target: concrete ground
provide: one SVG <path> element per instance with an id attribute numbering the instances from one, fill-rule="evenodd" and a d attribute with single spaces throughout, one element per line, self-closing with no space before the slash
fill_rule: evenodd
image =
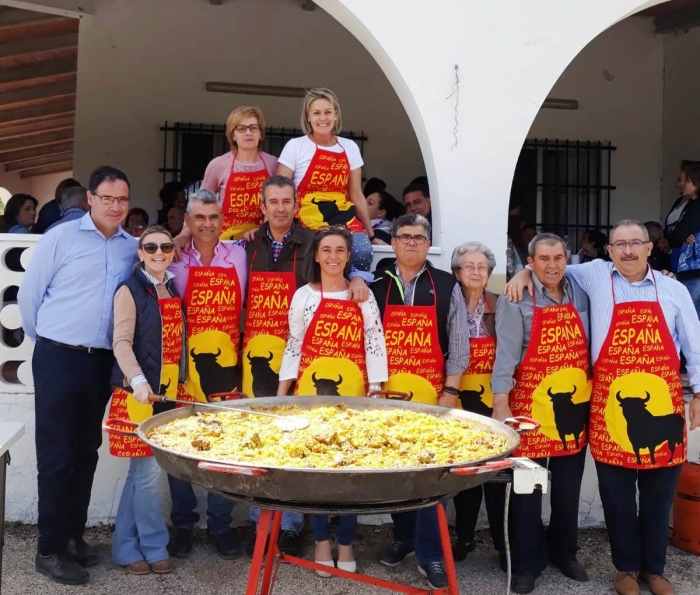
<path id="1" fill-rule="evenodd" d="M 71 587 L 57 585 L 35 572 L 33 562 L 36 545 L 36 527 L 10 524 L 6 530 L 2 587 L 3 595 L 61 595 L 87 593 L 91 595 L 158 595 L 239 595 L 245 592 L 249 560 L 224 561 L 216 556 L 211 545 L 199 539 L 191 556 L 185 560 L 177 560 L 177 568 L 171 575 L 159 576 L 152 574 L 139 577 L 131 576 L 111 563 L 109 556 L 110 531 L 106 528 L 89 529 L 86 539 L 101 549 L 103 560 L 97 567 L 91 569 L 91 580 L 87 586 Z M 612 588 L 613 569 L 605 530 L 588 529 L 581 531 L 579 559 L 588 570 L 591 580 L 587 583 L 577 583 L 566 578 L 550 566 L 538 580 L 536 595 L 597 595 L 614 592 Z M 457 564 L 462 595 L 474 594 L 485 595 L 505 593 L 505 575 L 500 570 L 487 533 L 479 532 L 477 539 L 477 549 L 463 562 Z M 414 559 L 409 559 L 399 569 L 388 569 L 376 562 L 380 549 L 389 541 L 389 527 L 360 526 L 356 540 L 356 554 L 361 572 L 389 580 L 411 584 L 426 589 L 428 583 L 417 573 Z M 338 578 L 322 579 L 305 569 L 283 565 L 280 570 L 275 595 L 371 595 L 389 592 Z M 669 547 L 667 575 L 675 584 L 677 595 L 697 595 L 700 591 L 700 558 Z M 314 552 L 308 535 L 304 551 L 307 556 Z M 239 529 L 242 538 L 249 538 L 251 529 Z"/>

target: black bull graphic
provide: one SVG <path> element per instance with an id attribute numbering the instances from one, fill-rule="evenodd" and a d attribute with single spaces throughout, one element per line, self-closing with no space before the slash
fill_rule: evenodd
<path id="1" fill-rule="evenodd" d="M 676 447 L 683 445 L 685 431 L 683 415 L 677 414 L 671 414 L 656 416 L 649 412 L 646 405 L 651 398 L 650 392 L 645 391 L 646 397 L 638 397 L 634 396 L 622 398 L 621 391 L 617 391 L 616 397 L 627 423 L 627 433 L 637 459 L 637 464 L 641 465 L 640 450 L 646 448 L 649 452 L 652 464 L 655 464 L 655 449 L 667 441 L 670 453 L 670 460 L 674 455 Z"/>
<path id="2" fill-rule="evenodd" d="M 170 386 L 173 380 L 169 379 L 167 384 L 163 384 L 161 383 L 158 394 L 161 395 L 166 395 L 166 393 Z"/>
<path id="3" fill-rule="evenodd" d="M 218 363 L 218 358 L 221 354 L 221 349 L 217 349 L 217 353 L 212 353 L 204 352 L 196 353 L 194 348 L 191 348 L 190 353 L 200 380 L 200 388 L 205 396 L 217 393 L 225 392 L 229 392 L 242 389 L 241 376 L 241 370 L 236 366 L 231 366 L 225 367 Z"/>
<path id="4" fill-rule="evenodd" d="M 250 365 L 252 380 L 252 391 L 254 396 L 259 397 L 276 395 L 279 381 L 279 375 L 272 370 L 270 363 L 273 359 L 273 355 L 270 350 L 268 356 L 252 356 L 248 351 L 247 358 Z"/>
<path id="5" fill-rule="evenodd" d="M 338 389 L 344 380 L 341 374 L 336 382 L 335 380 L 317 377 L 316 372 L 312 373 L 312 380 L 316 390 L 316 395 L 323 396 L 340 396 Z"/>
<path id="6" fill-rule="evenodd" d="M 469 390 L 467 389 L 459 391 L 459 397 L 463 410 L 491 417 L 493 411 L 492 408 L 485 404 L 481 398 L 485 391 L 484 385 L 479 385 L 481 390 Z"/>
<path id="7" fill-rule="evenodd" d="M 346 224 L 355 217 L 355 211 L 353 207 L 345 211 L 341 211 L 335 202 L 331 201 L 317 201 L 315 197 L 309 201 L 317 207 L 324 221 L 329 225 Z"/>
<path id="8" fill-rule="evenodd" d="M 566 435 L 573 435 L 578 450 L 580 436 L 587 424 L 590 403 L 588 401 L 580 403 L 573 403 L 573 397 L 576 392 L 577 388 L 574 384 L 572 392 L 553 392 L 552 386 L 546 391 L 552 402 L 556 428 L 562 442 L 564 450 L 568 450 L 566 439 Z"/>

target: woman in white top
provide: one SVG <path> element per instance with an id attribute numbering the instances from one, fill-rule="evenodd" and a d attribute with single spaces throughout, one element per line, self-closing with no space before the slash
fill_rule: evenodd
<path id="1" fill-rule="evenodd" d="M 354 141 L 337 136 L 341 129 L 342 122 L 338 99 L 332 91 L 324 88 L 307 91 L 301 114 L 301 126 L 306 135 L 289 141 L 285 146 L 279 159 L 277 173 L 293 179 L 297 189 L 300 219 L 305 226 L 315 230 L 339 224 L 346 225 L 354 235 L 353 242 L 353 265 L 359 271 L 369 271 L 372 260 L 371 242 L 375 241 L 366 202 L 361 186 L 361 169 L 364 164 L 358 146 Z"/>
<path id="2" fill-rule="evenodd" d="M 289 316 L 290 333 L 280 369 L 278 395 L 283 396 L 289 393 L 292 382 L 296 380 L 295 394 L 312 395 L 366 396 L 368 389 L 377 389 L 388 377 L 386 349 L 380 312 L 374 296 L 359 305 L 349 299 L 347 275 L 350 267 L 350 256 L 353 238 L 350 232 L 342 227 L 329 227 L 318 232 L 310 248 L 313 258 L 308 258 L 306 276 L 309 283 L 296 291 L 290 305 Z M 357 570 L 352 545 L 357 522 L 356 516 L 342 516 L 336 534 L 338 545 L 338 568 L 352 572 Z M 327 566 L 334 566 L 331 550 L 329 517 L 316 515 L 313 519 L 314 537 L 316 542 L 315 561 Z M 321 576 L 329 576 L 326 572 L 316 571 Z"/>

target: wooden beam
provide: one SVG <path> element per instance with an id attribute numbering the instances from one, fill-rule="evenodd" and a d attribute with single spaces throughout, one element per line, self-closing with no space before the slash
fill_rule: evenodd
<path id="1" fill-rule="evenodd" d="M 72 127 L 64 130 L 52 132 L 42 132 L 11 139 L 0 140 L 0 153 L 16 150 L 25 149 L 53 144 L 58 142 L 71 141 L 73 140 L 74 131 Z"/>
<path id="2" fill-rule="evenodd" d="M 74 97 L 76 93 L 76 81 L 68 81 L 66 82 L 56 83 L 0 93 L 0 110 L 43 104 L 62 97 Z"/>
<path id="3" fill-rule="evenodd" d="M 16 40 L 27 39 L 35 39 L 42 38 L 70 33 L 78 33 L 79 21 L 76 19 L 56 17 L 48 15 L 42 15 L 44 19 L 36 20 L 31 20 L 26 22 L 7 25 L 0 24 L 0 43 L 8 43 Z"/>
<path id="4" fill-rule="evenodd" d="M 52 165 L 20 172 L 20 178 L 23 179 L 54 173 L 72 171 L 73 167 L 73 160 L 65 162 L 59 163 Z"/>
<path id="5" fill-rule="evenodd" d="M 86 15 L 94 14 L 95 10 L 95 0 L 2 0 L 4 5 L 11 7 L 32 11 L 55 15 L 81 18 Z"/>
<path id="6" fill-rule="evenodd" d="M 77 52 L 78 42 L 78 35 L 76 32 L 57 36 L 39 39 L 24 39 L 4 44 L 0 46 L 0 66 L 5 67 L 8 63 L 12 65 L 11 60 L 21 57 L 37 57 L 45 59 L 50 58 L 55 51 L 75 48 Z"/>
<path id="7" fill-rule="evenodd" d="M 69 115 L 31 123 L 14 126 L 9 126 L 4 128 L 0 128 L 0 140 L 15 138 L 19 138 L 36 133 L 45 133 L 74 128 L 75 118 L 73 115 Z"/>
<path id="8" fill-rule="evenodd" d="M 18 25 L 22 25 L 28 23 L 45 21 L 49 19 L 54 19 L 63 18 L 56 16 L 34 11 L 29 11 L 2 5 L 0 8 L 0 28 L 10 27 Z"/>
<path id="9" fill-rule="evenodd" d="M 63 99 L 44 105 L 20 108 L 0 111 L 0 128 L 9 127 L 32 122 L 43 121 L 61 116 L 75 115 L 75 98 L 69 98 Z"/>
<path id="10" fill-rule="evenodd" d="M 0 154 L 0 163 L 4 164 L 6 163 L 39 157 L 53 155 L 68 152 L 73 150 L 73 141 L 49 145 L 42 147 L 38 147 L 27 149 L 18 150 Z"/>
<path id="11" fill-rule="evenodd" d="M 5 167 L 7 172 L 19 171 L 23 171 L 40 167 L 51 165 L 58 163 L 72 162 L 73 158 L 73 151 L 44 157 L 40 157 L 14 162 L 7 163 Z"/>

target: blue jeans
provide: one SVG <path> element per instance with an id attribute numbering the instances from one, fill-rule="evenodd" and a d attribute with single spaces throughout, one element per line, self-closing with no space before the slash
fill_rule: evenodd
<path id="1" fill-rule="evenodd" d="M 353 232 L 353 238 L 351 256 L 351 264 L 355 270 L 365 272 L 369 272 L 371 268 L 373 260 L 373 250 L 372 245 L 367 234 L 363 232 Z"/>
<path id="2" fill-rule="evenodd" d="M 191 484 L 168 475 L 172 503 L 171 516 L 172 523 L 175 528 L 192 530 L 200 517 L 195 511 L 197 504 L 197 500 Z M 231 520 L 231 514 L 234 506 L 234 502 L 208 492 L 207 515 L 207 530 L 210 536 L 220 535 L 229 531 Z"/>
<path id="3" fill-rule="evenodd" d="M 443 554 L 437 518 L 436 506 L 424 508 L 415 511 L 396 513 L 391 514 L 394 524 L 393 534 L 395 540 L 403 543 L 414 548 L 418 564 L 426 566 L 435 561 L 443 562 Z M 442 507 L 446 505 L 443 500 Z"/>
<path id="4" fill-rule="evenodd" d="M 348 546 L 352 544 L 357 525 L 357 515 L 344 515 L 339 517 L 339 523 L 336 529 L 336 537 L 339 545 Z M 313 535 L 316 542 L 326 541 L 330 539 L 330 517 L 327 515 L 313 515 L 312 519 L 313 523 Z"/>
<path id="5" fill-rule="evenodd" d="M 281 523 L 281 531 L 292 531 L 298 533 L 302 531 L 304 524 L 304 515 L 300 513 L 284 512 L 283 511 Z M 250 507 L 249 512 L 249 520 L 257 525 L 260 515 L 260 508 L 256 507 Z"/>
<path id="6" fill-rule="evenodd" d="M 700 319 L 700 277 L 694 277 L 692 278 L 680 279 L 680 282 L 687 288 L 689 292 L 699 317 Z"/>
<path id="7" fill-rule="evenodd" d="M 112 537 L 112 559 L 115 564 L 122 566 L 144 560 L 150 564 L 168 558 L 167 546 L 169 538 L 167 528 L 160 510 L 160 498 L 157 484 L 161 471 L 153 456 L 141 458 L 132 458 L 120 501 L 115 522 L 115 530 Z"/>

